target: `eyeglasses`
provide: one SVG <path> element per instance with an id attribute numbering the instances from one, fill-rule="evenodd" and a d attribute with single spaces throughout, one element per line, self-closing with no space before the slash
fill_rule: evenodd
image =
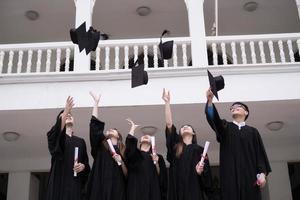
<path id="1" fill-rule="evenodd" d="M 246 112 L 246 108 L 242 105 L 238 104 L 236 104 L 230 107 L 230 111 L 234 110 L 238 108 L 241 108 L 245 110 Z"/>

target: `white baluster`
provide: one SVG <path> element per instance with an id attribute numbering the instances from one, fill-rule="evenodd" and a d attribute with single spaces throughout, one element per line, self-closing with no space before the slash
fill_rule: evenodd
<path id="1" fill-rule="evenodd" d="M 37 53 L 37 59 L 36 68 L 36 72 L 40 72 L 41 70 L 41 62 L 42 54 L 42 50 L 39 49 Z"/>
<path id="2" fill-rule="evenodd" d="M 117 45 L 115 48 L 115 69 L 119 69 L 119 48 Z"/>
<path id="3" fill-rule="evenodd" d="M 134 62 L 136 62 L 138 58 L 138 46 L 134 46 Z"/>
<path id="4" fill-rule="evenodd" d="M 106 46 L 108 47 L 105 47 L 105 70 L 109 70 L 110 58 L 110 47 Z"/>
<path id="5" fill-rule="evenodd" d="M 5 53 L 6 52 L 2 51 L 0 53 L 0 75 L 2 73 L 3 69 L 3 64 Z"/>
<path id="6" fill-rule="evenodd" d="M 174 44 L 173 47 L 173 66 L 176 67 L 178 66 L 178 62 L 177 51 L 177 44 Z"/>
<path id="7" fill-rule="evenodd" d="M 27 62 L 26 73 L 30 73 L 31 72 L 32 60 L 33 51 L 32 50 L 28 50 L 28 58 Z"/>
<path id="8" fill-rule="evenodd" d="M 292 41 L 290 40 L 287 41 L 289 52 L 290 60 L 293 64 L 295 62 L 294 53 L 292 47 L 293 49 L 292 45 Z"/>
<path id="9" fill-rule="evenodd" d="M 256 64 L 257 62 L 255 50 L 255 44 L 252 40 L 250 43 L 250 47 L 251 53 L 252 64 Z"/>
<path id="10" fill-rule="evenodd" d="M 56 67 L 55 71 L 58 72 L 60 71 L 61 59 L 61 50 L 59 47 L 56 51 Z"/>
<path id="11" fill-rule="evenodd" d="M 102 48 L 98 47 L 96 49 L 96 66 L 95 64 L 96 68 L 95 66 L 96 70 L 95 68 L 96 71 L 100 70 L 100 57 L 101 53 L 100 55 L 101 51 L 101 49 Z"/>
<path id="12" fill-rule="evenodd" d="M 226 50 L 226 46 L 224 42 L 222 42 L 221 45 L 222 55 L 223 63 L 224 65 L 228 65 L 227 58 Z"/>
<path id="13" fill-rule="evenodd" d="M 20 49 L 18 57 L 17 69 L 17 73 L 21 73 L 22 67 L 23 53 L 22 49 L 21 51 Z"/>
<path id="14" fill-rule="evenodd" d="M 242 62 L 243 64 L 247 64 L 247 59 L 245 49 L 245 43 L 244 42 L 240 42 L 241 54 L 242 58 Z"/>
<path id="15" fill-rule="evenodd" d="M 283 43 L 281 39 L 280 41 L 279 39 L 278 44 L 280 52 L 280 58 L 282 63 L 285 63 L 286 61 L 283 47 Z"/>
<path id="16" fill-rule="evenodd" d="M 69 72 L 70 70 L 70 55 L 71 51 L 69 47 L 68 49 L 67 47 L 66 52 L 65 67 L 65 72 Z M 81 67 L 83 67 L 82 65 Z M 75 70 L 74 68 L 73 70 Z"/>
<path id="17" fill-rule="evenodd" d="M 146 45 L 143 46 L 144 56 L 144 67 L 145 69 L 149 67 L 148 58 L 148 46 Z"/>
<path id="18" fill-rule="evenodd" d="M 154 63 L 154 68 L 158 68 L 158 46 L 157 45 L 153 45 L 153 49 Z"/>
<path id="19" fill-rule="evenodd" d="M 266 63 L 266 60 L 264 50 L 264 46 L 263 41 L 259 41 L 258 45 L 259 43 L 260 55 L 261 59 L 261 63 L 264 63 L 262 64 Z"/>
<path id="20" fill-rule="evenodd" d="M 273 41 L 269 40 L 268 43 L 270 55 L 271 61 L 271 63 L 276 63 L 275 53 L 274 52 Z"/>
<path id="21" fill-rule="evenodd" d="M 46 72 L 50 72 L 51 58 L 52 52 L 49 48 L 47 51 L 46 66 Z"/>
<path id="22" fill-rule="evenodd" d="M 12 69 L 13 63 L 14 52 L 13 51 L 9 51 L 9 57 L 8 68 L 7 72 L 8 74 L 12 73 Z"/>
<path id="23" fill-rule="evenodd" d="M 300 57 L 300 39 L 297 40 L 298 56 Z"/>
<path id="24" fill-rule="evenodd" d="M 126 46 L 124 48 L 124 61 L 125 69 L 128 69 L 129 67 L 129 62 L 128 64 L 129 60 L 129 48 L 130 47 Z"/>
<path id="25" fill-rule="evenodd" d="M 186 44 L 182 44 L 183 59 L 183 66 L 188 66 L 187 61 L 187 45 Z"/>
<path id="26" fill-rule="evenodd" d="M 235 42 L 231 42 L 231 48 L 232 52 L 233 64 L 237 64 L 237 57 L 236 50 L 236 46 Z"/>
<path id="27" fill-rule="evenodd" d="M 213 65 L 216 65 L 214 66 L 218 65 L 218 58 L 217 51 L 217 47 L 216 43 L 212 43 L 212 47 L 213 57 Z"/>

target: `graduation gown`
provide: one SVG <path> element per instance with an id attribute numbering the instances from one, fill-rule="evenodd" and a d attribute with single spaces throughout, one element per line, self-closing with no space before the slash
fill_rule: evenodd
<path id="1" fill-rule="evenodd" d="M 206 105 L 205 111 L 208 122 L 216 134 L 217 140 L 220 144 L 220 174 L 221 194 L 222 200 L 261 200 L 261 192 L 259 186 L 256 185 L 256 175 L 260 173 L 265 173 L 267 176 L 271 171 L 271 169 L 260 134 L 256 128 L 249 126 L 243 126 L 239 131 L 239 127 L 233 123 L 225 120 L 221 120 L 219 115 L 215 106 L 213 104 L 213 118 L 212 120 L 208 113 L 208 105 Z"/>
<path id="2" fill-rule="evenodd" d="M 51 166 L 48 183 L 46 198 L 46 200 L 83 200 L 83 192 L 84 186 L 88 177 L 89 169 L 88 156 L 86 150 L 86 145 L 84 140 L 76 136 L 69 137 L 65 132 L 65 128 L 61 132 L 61 119 L 59 114 L 55 124 L 47 134 L 48 144 L 48 148 L 51 155 Z M 78 162 L 85 164 L 85 170 L 77 174 L 77 177 L 74 177 L 74 173 L 73 169 L 74 165 L 74 157 L 75 147 L 79 147 Z"/>
<path id="3" fill-rule="evenodd" d="M 169 175 L 169 190 L 168 192 L 169 200 L 204 200 L 204 192 L 210 200 L 213 194 L 212 191 L 212 177 L 208 158 L 205 161 L 204 170 L 201 175 L 198 175 L 195 168 L 197 164 L 201 159 L 204 148 L 196 144 L 191 144 L 187 145 L 183 144 L 183 148 L 182 153 L 179 158 L 176 156 L 176 152 L 175 145 L 180 142 L 180 137 L 177 133 L 176 128 L 173 124 L 170 131 L 167 127 L 166 130 L 167 159 L 170 164 Z"/>
<path id="4" fill-rule="evenodd" d="M 94 159 L 94 160 L 87 187 L 89 200 L 124 200 L 126 196 L 126 192 L 125 177 L 123 173 L 122 169 L 112 157 L 110 150 L 105 147 L 103 143 L 106 138 L 103 133 L 104 129 L 105 123 L 92 116 L 90 123 L 90 133 L 91 153 Z M 120 154 L 119 150 L 115 145 L 115 149 L 118 154 Z"/>
<path id="5" fill-rule="evenodd" d="M 137 146 L 138 141 L 136 137 L 128 135 L 126 139 L 126 149 L 125 154 L 126 162 L 128 170 L 127 195 L 127 200 L 167 200 L 167 175 L 166 168 L 164 160 L 162 156 L 158 154 L 159 158 L 158 162 L 160 170 L 159 175 L 157 172 L 155 164 L 154 164 L 151 156 L 151 152 L 145 152 L 138 149 Z"/>

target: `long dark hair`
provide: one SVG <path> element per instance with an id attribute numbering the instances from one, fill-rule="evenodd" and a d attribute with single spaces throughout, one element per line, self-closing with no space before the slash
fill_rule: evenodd
<path id="1" fill-rule="evenodd" d="M 116 131 L 117 131 L 118 135 L 119 139 L 118 137 L 117 147 L 119 148 L 121 156 L 124 158 L 125 149 L 126 147 L 123 142 L 123 138 L 119 131 L 115 128 L 112 129 Z M 103 143 L 104 147 L 108 150 L 110 151 L 109 145 L 108 144 L 106 140 L 104 140 Z M 108 136 L 107 138 L 109 138 Z"/>
<path id="2" fill-rule="evenodd" d="M 179 158 L 181 156 L 183 149 L 184 144 L 183 139 L 181 133 L 181 128 L 185 126 L 188 126 L 192 128 L 194 135 L 193 133 L 192 140 L 192 144 L 197 144 L 197 138 L 196 133 L 194 129 L 191 125 L 187 124 L 186 124 L 182 126 L 181 127 L 179 130 L 179 142 L 175 145 L 176 157 Z"/>

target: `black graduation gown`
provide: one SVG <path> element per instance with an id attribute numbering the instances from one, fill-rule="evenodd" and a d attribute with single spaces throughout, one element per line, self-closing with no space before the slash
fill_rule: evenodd
<path id="1" fill-rule="evenodd" d="M 215 106 L 213 106 L 214 119 L 211 119 L 208 114 L 207 105 L 205 111 L 208 122 L 216 134 L 217 140 L 220 144 L 220 174 L 221 194 L 222 200 L 261 200 L 261 194 L 259 186 L 255 185 L 256 179 L 256 175 L 260 173 L 264 173 L 267 175 L 272 171 L 268 160 L 262 140 L 257 129 L 246 125 L 239 130 L 238 126 L 231 122 L 227 122 L 226 120 L 221 120 Z"/>
<path id="2" fill-rule="evenodd" d="M 86 150 L 86 145 L 84 140 L 76 136 L 69 137 L 65 132 L 65 128 L 61 132 L 61 120 L 60 115 L 57 118 L 56 123 L 47 134 L 48 144 L 49 151 L 51 155 L 51 166 L 48 183 L 47 191 L 46 200 L 83 200 L 83 194 L 84 186 L 88 177 L 88 174 L 90 170 L 88 160 L 88 156 Z M 78 162 L 85 164 L 85 170 L 77 174 L 77 177 L 74 177 L 74 173 L 73 169 L 74 165 L 74 157 L 75 147 L 79 147 Z"/>
<path id="3" fill-rule="evenodd" d="M 170 131 L 167 127 L 166 130 L 167 159 L 170 163 L 169 174 L 169 193 L 168 191 L 169 200 L 204 200 L 204 192 L 210 200 L 213 194 L 212 191 L 212 177 L 208 158 L 205 161 L 204 170 L 201 175 L 198 175 L 195 168 L 197 164 L 201 159 L 204 148 L 196 144 L 192 144 L 188 145 L 183 144 L 183 148 L 182 153 L 179 158 L 176 156 L 176 152 L 175 145 L 180 142 L 180 136 L 176 133 L 176 128 L 173 124 Z"/>
<path id="4" fill-rule="evenodd" d="M 167 200 L 167 175 L 165 163 L 163 158 L 160 154 L 158 163 L 160 170 L 160 174 L 157 173 L 156 167 L 153 162 L 150 152 L 145 152 L 138 149 L 137 146 L 138 141 L 136 137 L 128 135 L 126 139 L 126 149 L 125 154 L 126 162 L 128 169 L 127 195 L 127 200 Z"/>
<path id="5" fill-rule="evenodd" d="M 92 116 L 90 123 L 90 133 L 91 153 L 94 159 L 94 160 L 87 187 L 89 200 L 124 200 L 126 196 L 126 192 L 125 177 L 123 173 L 122 169 L 112 157 L 111 152 L 104 146 L 103 141 L 106 139 L 103 133 L 104 129 L 105 123 Z M 119 155 L 120 153 L 119 149 L 115 150 Z"/>

